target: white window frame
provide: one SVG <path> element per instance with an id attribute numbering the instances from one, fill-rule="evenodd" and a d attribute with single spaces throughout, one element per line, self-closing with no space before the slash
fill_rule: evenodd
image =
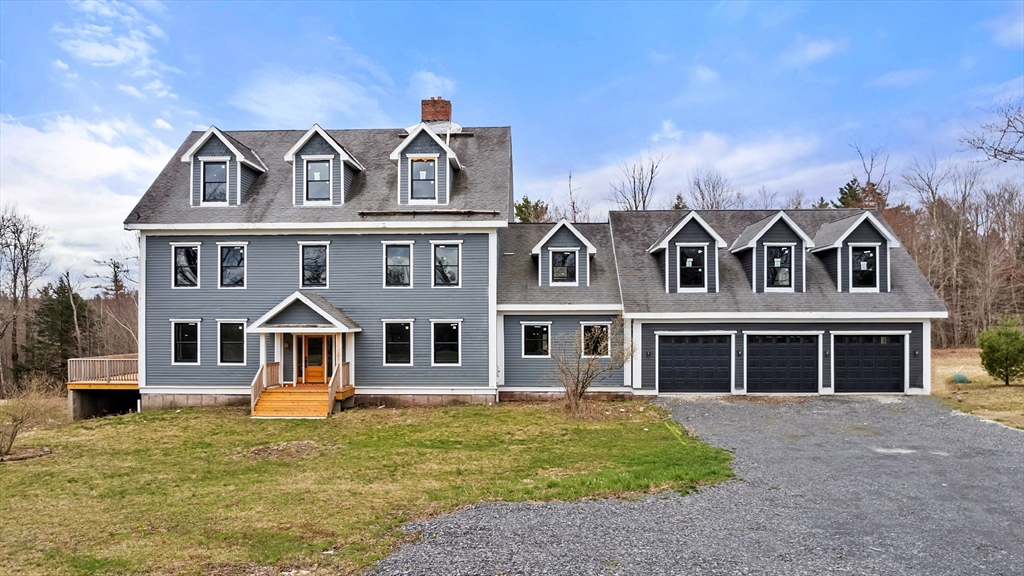
<path id="1" fill-rule="evenodd" d="M 230 201 L 231 180 L 230 175 L 230 164 L 233 157 L 227 156 L 203 156 L 195 158 L 200 161 L 200 172 L 199 185 L 200 189 L 199 198 L 199 206 L 216 207 L 226 207 L 231 206 Z M 205 163 L 225 163 L 225 182 L 226 196 L 225 201 L 204 201 L 205 185 Z"/>
<path id="2" fill-rule="evenodd" d="M 524 359 L 547 359 L 551 358 L 552 321 L 521 321 L 521 357 Z M 548 349 L 546 355 L 527 355 L 525 352 L 525 331 L 526 327 L 537 327 L 539 326 L 543 326 L 547 328 L 548 334 Z"/>
<path id="3" fill-rule="evenodd" d="M 704 293 L 708 292 L 708 249 L 709 243 L 689 242 L 676 242 L 676 291 L 680 293 Z M 684 248 L 703 248 L 704 259 L 703 268 L 703 287 L 687 287 L 681 286 L 681 250 Z"/>
<path id="4" fill-rule="evenodd" d="M 325 290 L 329 289 L 330 279 L 330 241 L 298 241 L 299 251 L 299 290 Z M 307 246 L 322 246 L 326 247 L 326 284 L 323 286 L 308 286 L 304 285 L 304 260 L 303 249 Z"/>
<path id="5" fill-rule="evenodd" d="M 410 367 L 414 366 L 414 351 L 415 331 L 414 326 L 415 319 L 382 319 L 382 367 Z M 410 340 L 409 363 L 387 363 L 387 324 L 409 324 Z M 461 326 L 460 328 L 460 340 L 461 338 Z"/>
<path id="6" fill-rule="evenodd" d="M 415 154 L 408 154 L 406 158 L 407 176 L 407 185 L 408 195 L 407 200 L 409 205 L 436 205 L 440 204 L 439 199 L 439 184 L 438 184 L 440 168 L 440 153 L 417 153 Z M 412 194 L 412 184 L 413 180 L 412 163 L 415 160 L 433 160 L 435 164 L 434 195 L 434 199 L 413 199 Z"/>
<path id="7" fill-rule="evenodd" d="M 201 326 L 202 318 L 188 319 L 171 318 L 170 321 L 171 327 L 170 350 L 170 364 L 173 366 L 197 366 L 201 365 L 201 337 L 202 331 Z M 175 347 L 176 343 L 175 336 L 175 324 L 192 324 L 197 324 L 197 357 L 196 362 L 175 362 Z"/>
<path id="8" fill-rule="evenodd" d="M 430 319 L 431 326 L 430 333 L 431 367 L 462 367 L 462 353 L 463 319 Z M 434 328 L 434 324 L 458 324 L 458 354 L 459 356 L 458 363 L 436 363 L 434 357 L 435 353 Z"/>
<path id="9" fill-rule="evenodd" d="M 333 195 L 334 185 L 333 168 L 335 160 L 335 155 L 301 155 L 302 165 L 302 192 L 303 206 L 329 206 L 333 204 Z M 330 194 L 328 200 L 309 200 L 307 191 L 308 185 L 308 162 L 319 162 L 322 161 L 329 161 L 329 171 L 328 178 Z"/>
<path id="10" fill-rule="evenodd" d="M 786 293 L 795 293 L 796 251 L 797 242 L 765 242 L 763 245 L 763 265 L 761 269 L 761 282 L 763 282 L 765 292 Z M 770 287 L 767 283 L 768 253 L 769 247 L 790 247 L 791 254 L 790 275 L 790 287 Z"/>
<path id="11" fill-rule="evenodd" d="M 611 337 L 611 322 L 605 321 L 580 321 L 581 351 L 581 358 L 610 358 L 612 344 Z M 607 351 L 607 355 L 598 355 L 594 356 L 586 355 L 585 328 L 588 326 L 604 326 L 608 332 Z"/>
<path id="12" fill-rule="evenodd" d="M 580 247 L 548 247 L 548 285 L 560 287 L 579 287 L 580 265 L 580 261 L 579 257 Z M 553 271 L 553 252 L 575 252 L 576 268 L 575 280 L 572 282 L 554 281 L 552 273 Z"/>
<path id="13" fill-rule="evenodd" d="M 201 288 L 201 246 L 202 242 L 169 242 L 171 250 L 171 290 L 195 290 Z M 197 253 L 196 260 L 196 286 L 176 286 L 176 248 L 196 248 Z"/>
<path id="14" fill-rule="evenodd" d="M 463 260 L 463 240 L 431 240 L 431 258 L 430 262 L 431 284 L 432 288 L 445 289 L 461 288 L 464 275 Z M 436 284 L 435 266 L 436 258 L 435 253 L 437 245 L 449 246 L 447 245 L 458 245 L 459 262 L 458 264 L 459 268 L 458 283 L 454 285 L 440 285 Z"/>
<path id="15" fill-rule="evenodd" d="M 848 255 L 849 289 L 850 293 L 880 293 L 880 272 L 881 264 L 880 251 L 881 243 L 877 242 L 852 242 L 848 244 L 847 255 Z M 876 261 L 875 266 L 875 285 L 873 288 L 867 287 L 854 287 L 853 282 L 853 266 L 852 253 L 854 248 L 872 248 L 872 246 L 875 250 Z"/>
<path id="16" fill-rule="evenodd" d="M 414 288 L 414 262 L 415 240 L 402 240 L 400 241 L 382 241 L 382 288 L 387 289 L 397 289 L 402 290 Z M 387 250 L 389 246 L 409 246 L 409 286 L 389 286 L 387 283 Z M 460 274 L 459 279 L 461 284 L 461 247 L 460 250 Z M 431 267 L 431 272 L 433 275 L 433 267 Z"/>
<path id="17" fill-rule="evenodd" d="M 217 366 L 242 367 L 247 366 L 247 350 L 248 344 L 247 319 L 216 319 L 217 325 Z M 221 324 L 242 324 L 243 328 L 243 361 L 239 363 L 223 362 L 221 355 L 222 351 L 221 332 Z"/>
<path id="18" fill-rule="evenodd" d="M 218 289 L 233 290 L 242 290 L 247 288 L 248 278 L 248 273 L 247 269 L 249 260 L 248 241 L 238 241 L 234 242 L 217 242 L 218 262 Z M 223 247 L 243 247 L 245 255 L 243 261 L 243 282 L 242 286 L 222 286 L 222 275 L 223 267 L 221 249 Z"/>

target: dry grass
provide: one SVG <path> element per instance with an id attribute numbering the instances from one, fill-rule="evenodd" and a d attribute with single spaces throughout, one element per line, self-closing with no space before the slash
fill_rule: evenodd
<path id="1" fill-rule="evenodd" d="M 365 409 L 349 411 L 326 420 L 252 420 L 244 408 L 211 408 L 124 415 L 35 430 L 18 443 L 50 447 L 54 453 L 43 458 L 0 464 L 0 574 L 262 574 L 297 568 L 344 574 L 356 571 L 377 560 L 408 538 L 397 528 L 407 521 L 428 517 L 480 501 L 567 500 L 666 490 L 685 491 L 730 477 L 727 454 L 688 435 L 662 409 L 639 402 L 591 403 L 584 418 L 568 418 L 560 404 L 509 404 L 427 409 Z"/>
<path id="2" fill-rule="evenodd" d="M 989 376 L 981 366 L 979 349 L 944 349 L 932 351 L 932 394 L 942 398 L 945 404 L 955 409 L 1024 430 L 1024 386 L 1020 385 L 1007 386 Z M 972 380 L 970 384 L 963 385 L 961 402 L 957 400 L 957 386 L 953 381 L 953 374 L 958 371 Z"/>

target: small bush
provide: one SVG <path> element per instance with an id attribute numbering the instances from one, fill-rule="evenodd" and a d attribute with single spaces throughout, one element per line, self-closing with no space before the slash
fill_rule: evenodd
<path id="1" fill-rule="evenodd" d="M 45 392 L 45 384 L 35 380 L 30 380 L 12 397 L 0 404 L 0 456 L 5 456 L 9 454 L 19 433 L 35 423 L 44 421 L 52 408 L 52 404 Z"/>
<path id="2" fill-rule="evenodd" d="M 1024 378 L 1024 333 L 1021 329 L 1019 319 L 1012 316 L 1007 316 L 1000 321 L 999 325 L 984 331 L 979 335 L 977 340 L 981 353 L 981 362 L 982 366 L 990 376 L 1008 385 L 1013 381 Z"/>

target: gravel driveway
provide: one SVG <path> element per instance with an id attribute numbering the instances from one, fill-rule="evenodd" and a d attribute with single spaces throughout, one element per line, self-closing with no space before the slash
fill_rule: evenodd
<path id="1" fill-rule="evenodd" d="M 950 411 L 930 397 L 817 397 L 782 401 L 658 399 L 679 421 L 709 442 L 734 452 L 737 479 L 684 497 L 672 494 L 634 500 L 544 504 L 483 504 L 430 521 L 407 526 L 406 530 L 423 530 L 422 539 L 383 560 L 371 574 L 598 574 L 621 575 L 686 574 L 732 574 L 1024 575 L 1024 433 Z"/>

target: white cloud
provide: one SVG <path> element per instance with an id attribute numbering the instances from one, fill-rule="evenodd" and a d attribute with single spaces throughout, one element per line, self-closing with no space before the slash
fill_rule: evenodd
<path id="1" fill-rule="evenodd" d="M 127 85 L 118 85 L 117 88 L 119 90 L 140 99 L 144 98 L 143 94 L 139 90 L 133 86 Z"/>
<path id="2" fill-rule="evenodd" d="M 1012 3 L 1005 14 L 997 18 L 988 21 L 983 24 L 992 34 L 993 41 L 1000 46 L 1009 49 L 1018 49 L 1024 46 L 1024 11 L 1019 3 Z"/>
<path id="3" fill-rule="evenodd" d="M 257 116 L 261 124 L 269 128 L 302 128 L 317 123 L 325 126 L 334 123 L 343 123 L 347 127 L 376 127 L 393 125 L 371 93 L 373 86 L 365 86 L 348 77 L 339 74 L 321 73 L 302 74 L 288 69 L 270 69 L 257 74 L 230 99 L 231 104 Z"/>
<path id="4" fill-rule="evenodd" d="M 670 61 L 675 57 L 672 53 L 665 53 L 656 51 L 652 51 L 648 53 L 648 58 L 653 62 L 660 63 Z"/>
<path id="5" fill-rule="evenodd" d="M 409 91 L 410 95 L 416 98 L 426 99 L 430 97 L 439 96 L 448 97 L 454 93 L 456 89 L 456 82 L 452 79 L 440 76 L 432 72 L 420 70 L 415 72 L 411 75 Z"/>
<path id="6" fill-rule="evenodd" d="M 69 66 L 61 60 L 57 59 L 57 60 L 53 61 L 52 65 L 57 68 L 61 70 L 66 71 L 69 69 Z"/>
<path id="7" fill-rule="evenodd" d="M 90 122 L 77 118 L 62 116 L 38 129 L 23 125 L 9 118 L 0 118 L 0 195 L 6 201 L 12 201 L 35 221 L 47 227 L 51 239 L 48 252 L 53 259 L 53 270 L 61 270 L 74 265 L 78 271 L 94 271 L 93 260 L 112 256 L 125 234 L 122 223 L 143 193 L 174 152 L 130 120 L 113 119 L 101 122 Z M 61 162 L 53 163 L 53 150 L 61 150 Z"/>
<path id="8" fill-rule="evenodd" d="M 786 66 L 799 67 L 817 63 L 846 50 L 846 42 L 823 39 L 811 39 L 800 35 L 792 46 L 781 55 L 781 62 Z"/>
<path id="9" fill-rule="evenodd" d="M 159 79 L 154 79 L 154 80 L 146 84 L 143 88 L 154 95 L 159 98 L 168 97 L 166 98 L 177 99 L 177 95 L 171 92 L 171 87 L 166 84 Z"/>
<path id="10" fill-rule="evenodd" d="M 691 70 L 691 79 L 696 83 L 705 84 L 713 82 L 719 78 L 719 74 L 715 70 L 703 65 L 696 65 Z"/>
<path id="11" fill-rule="evenodd" d="M 678 141 L 682 136 L 682 131 L 675 126 L 673 121 L 670 119 L 662 121 L 662 126 L 660 131 L 651 136 L 651 142 L 657 142 L 667 140 L 673 140 Z"/>
<path id="12" fill-rule="evenodd" d="M 935 69 L 925 68 L 918 68 L 914 69 L 905 69 L 888 72 L 876 78 L 867 84 L 867 86 L 886 87 L 906 87 L 925 82 L 936 74 Z"/>
<path id="13" fill-rule="evenodd" d="M 154 121 L 153 126 L 165 130 L 173 130 L 173 127 L 167 122 L 160 118 L 158 118 Z"/>

